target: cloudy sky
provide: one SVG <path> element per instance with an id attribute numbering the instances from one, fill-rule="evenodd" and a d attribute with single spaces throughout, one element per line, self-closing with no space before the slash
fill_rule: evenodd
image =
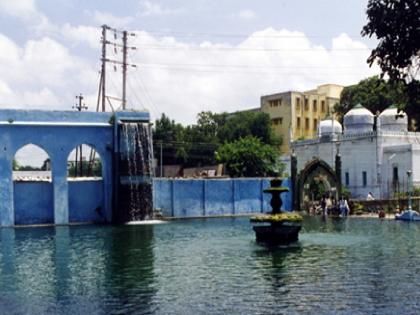
<path id="1" fill-rule="evenodd" d="M 106 24 L 117 30 L 130 30 L 129 45 L 135 47 L 129 51 L 129 61 L 137 67 L 129 67 L 127 88 L 128 108 L 149 109 L 153 119 L 164 113 L 177 121 L 185 124 L 194 122 L 198 111 L 209 110 L 217 112 L 239 110 L 259 106 L 260 95 L 290 90 L 306 90 L 325 83 L 353 84 L 370 75 L 378 73 L 378 68 L 370 69 L 366 63 L 370 50 L 376 43 L 374 39 L 361 38 L 360 31 L 366 21 L 365 10 L 368 0 L 223 0 L 127 0 L 123 1 L 75 0 L 0 0 L 0 107 L 72 110 L 77 94 L 84 93 L 89 110 L 95 110 L 99 80 L 101 24 Z M 121 97 L 121 67 L 108 64 L 107 96 Z M 108 57 L 119 61 L 122 57 L 120 47 L 111 44 L 107 46 Z M 111 41 L 121 44 L 121 33 L 110 30 L 106 34 Z M 112 107 L 117 108 L 122 104 L 112 99 Z"/>

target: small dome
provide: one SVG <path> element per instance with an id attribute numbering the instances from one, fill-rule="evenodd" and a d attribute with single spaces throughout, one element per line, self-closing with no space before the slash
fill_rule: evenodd
<path id="1" fill-rule="evenodd" d="M 408 119 L 406 113 L 402 111 L 398 112 L 398 108 L 393 105 L 383 111 L 379 116 L 379 125 L 381 130 L 386 131 L 401 131 L 406 132 L 408 128 Z"/>
<path id="2" fill-rule="evenodd" d="M 328 118 L 326 119 L 321 121 L 319 124 L 318 131 L 319 129 L 319 136 L 324 136 L 334 134 L 341 134 L 342 132 L 342 125 L 336 120 L 330 119 L 332 118 Z"/>
<path id="3" fill-rule="evenodd" d="M 344 125 L 345 133 L 362 133 L 369 132 L 373 131 L 374 119 L 374 115 L 367 109 L 360 104 L 358 104 L 352 109 L 344 115 Z"/>

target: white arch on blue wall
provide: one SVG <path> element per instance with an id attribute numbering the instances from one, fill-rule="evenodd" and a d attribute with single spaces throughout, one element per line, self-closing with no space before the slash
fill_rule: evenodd
<path id="1" fill-rule="evenodd" d="M 18 125 L 0 125 L 0 169 L 0 173 L 3 178 L 0 182 L 0 198 L 3 202 L 0 205 L 0 221 L 1 225 L 6 226 L 14 225 L 14 208 L 12 164 L 15 153 L 22 147 L 28 144 L 33 144 L 43 149 L 49 156 L 51 161 L 54 204 L 54 224 L 68 224 L 68 209 L 67 158 L 71 151 L 80 143 L 85 143 L 93 147 L 98 152 L 102 159 L 102 174 L 104 182 L 104 214 L 109 223 L 112 219 L 112 171 L 111 167 L 112 163 L 113 129 L 111 125 L 98 127 L 86 126 L 68 126 L 62 125 L 58 126 Z"/>
<path id="2" fill-rule="evenodd" d="M 51 178 L 48 182 L 42 181 L 43 182 L 32 183 L 32 189 L 24 188 L 29 184 L 26 180 L 26 185 L 19 187 L 20 183 L 13 179 L 13 196 L 14 218 L 15 224 L 24 223 L 28 224 L 49 223 L 54 223 L 54 209 L 50 203 L 53 198 L 52 189 L 53 184 Z M 30 145 L 34 147 L 35 153 L 37 150 L 43 152 L 45 156 L 51 159 L 47 151 L 42 147 L 34 143 L 27 143 L 16 149 L 13 157 L 15 160 L 19 151 Z M 17 200 L 21 202 L 19 209 L 15 195 L 19 196 L 19 189 L 21 194 L 25 192 L 27 198 L 21 198 Z M 34 214 L 34 209 L 38 210 Z M 38 207 L 34 206 L 38 203 Z M 12 170 L 12 176 L 13 174 L 13 168 Z"/>

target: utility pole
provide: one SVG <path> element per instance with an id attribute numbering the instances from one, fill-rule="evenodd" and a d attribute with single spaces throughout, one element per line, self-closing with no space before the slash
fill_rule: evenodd
<path id="1" fill-rule="evenodd" d="M 102 112 L 105 112 L 106 84 L 106 60 L 107 62 L 106 55 L 106 47 L 107 43 L 106 34 L 108 27 L 106 24 L 102 25 L 102 54 L 101 63 L 102 61 L 101 68 L 101 79 L 100 84 L 101 92 L 101 96 Z"/>
<path id="2" fill-rule="evenodd" d="M 126 109 L 127 103 L 126 91 L 127 73 L 128 65 L 136 69 L 136 64 L 128 64 L 127 59 L 129 49 L 134 50 L 137 48 L 133 46 L 128 46 L 128 36 L 135 36 L 135 33 L 130 33 L 126 31 L 122 31 L 112 28 L 107 25 L 102 25 L 102 36 L 101 41 L 102 45 L 101 68 L 101 72 L 98 95 L 98 99 L 97 110 L 99 110 L 99 106 L 101 103 L 102 111 L 105 112 L 106 110 L 106 104 L 107 100 L 111 105 L 111 109 L 114 110 L 114 108 L 111 103 L 109 99 L 113 99 L 121 102 L 121 106 L 123 110 Z M 106 95 L 106 64 L 111 62 L 114 66 L 118 65 L 122 65 L 122 98 L 120 98 Z M 115 53 L 117 53 L 117 47 L 122 48 L 122 61 L 108 58 L 106 48 L 107 45 L 113 45 L 114 47 Z M 114 31 L 114 41 L 107 40 L 107 31 Z M 115 42 L 117 39 L 117 33 L 122 33 L 122 44 Z"/>
<path id="3" fill-rule="evenodd" d="M 83 176 L 83 169 L 82 150 L 82 145 L 79 146 L 81 147 L 76 147 L 75 167 L 75 177 L 77 177 L 78 161 L 78 156 L 79 154 L 80 164 L 80 176 Z M 73 108 L 80 112 L 84 109 L 86 109 L 87 111 L 88 107 L 83 103 L 82 103 L 84 98 L 82 94 L 80 92 L 80 95 L 76 96 L 76 98 L 78 101 L 75 106 L 71 107 Z"/>
<path id="4" fill-rule="evenodd" d="M 123 53 L 122 72 L 123 76 L 122 81 L 122 109 L 125 110 L 126 108 L 126 85 L 127 65 L 127 31 L 123 31 Z"/>

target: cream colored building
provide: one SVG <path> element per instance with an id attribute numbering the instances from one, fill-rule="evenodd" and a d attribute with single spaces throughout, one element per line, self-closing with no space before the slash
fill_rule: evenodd
<path id="1" fill-rule="evenodd" d="M 317 135 L 317 130 L 319 122 L 331 113 L 335 104 L 339 102 L 340 95 L 344 87 L 336 84 L 325 84 L 317 87 L 316 89 L 302 92 L 292 91 L 263 96 L 261 98 L 261 111 L 269 114 L 271 118 L 273 128 L 276 135 L 283 137 L 283 142 L 279 149 L 281 154 L 289 154 L 291 141 L 298 140 L 315 138 Z"/>

